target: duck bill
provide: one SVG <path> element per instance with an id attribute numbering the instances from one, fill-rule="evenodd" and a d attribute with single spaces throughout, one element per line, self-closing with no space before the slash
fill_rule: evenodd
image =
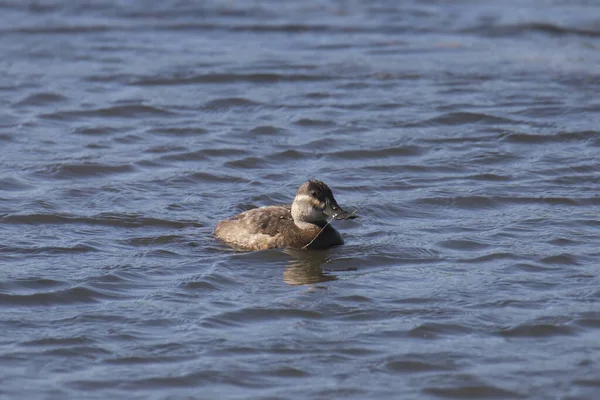
<path id="1" fill-rule="evenodd" d="M 356 219 L 354 218 L 358 218 L 352 214 L 347 212 L 340 207 L 335 200 L 327 201 L 327 205 L 323 212 L 325 215 L 330 216 L 337 220 Z"/>

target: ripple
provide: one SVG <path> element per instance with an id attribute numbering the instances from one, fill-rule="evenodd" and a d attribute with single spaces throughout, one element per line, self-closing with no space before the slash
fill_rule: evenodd
<path id="1" fill-rule="evenodd" d="M 160 157 L 160 160 L 167 161 L 201 161 L 209 159 L 211 157 L 203 149 L 198 151 L 189 151 L 165 155 Z"/>
<path id="2" fill-rule="evenodd" d="M 168 179 L 168 182 L 172 184 L 182 184 L 199 183 L 203 182 L 208 183 L 210 182 L 215 183 L 242 183 L 246 184 L 249 182 L 245 179 L 234 175 L 229 175 L 217 174 L 201 172 L 197 172 L 193 173 L 188 173 L 175 176 Z"/>
<path id="3" fill-rule="evenodd" d="M 596 378 L 591 378 L 587 379 L 583 378 L 580 378 L 573 381 L 574 384 L 593 388 L 600 389 L 600 379 Z"/>
<path id="4" fill-rule="evenodd" d="M 473 333 L 471 329 L 463 325 L 448 323 L 424 323 L 408 331 L 408 336 L 421 339 L 433 339 L 447 335 L 464 335 Z"/>
<path id="5" fill-rule="evenodd" d="M 26 27 L 3 29 L 1 33 L 15 33 L 33 35 L 43 35 L 56 34 L 60 35 L 65 34 L 75 34 L 80 33 L 80 34 L 96 32 L 103 32 L 113 30 L 115 29 L 113 27 L 102 25 L 82 25 L 78 26 L 74 25 L 64 26 L 35 27 Z"/>
<path id="6" fill-rule="evenodd" d="M 501 336 L 508 337 L 533 337 L 537 338 L 542 337 L 547 337 L 569 335 L 573 335 L 577 332 L 575 329 L 565 325 L 557 325 L 546 323 L 527 323 L 503 329 L 498 332 Z"/>
<path id="7" fill-rule="evenodd" d="M 285 366 L 274 369 L 266 373 L 270 376 L 284 378 L 297 378 L 308 377 L 312 375 L 311 373 L 298 368 L 293 367 L 289 366 Z"/>
<path id="8" fill-rule="evenodd" d="M 21 343 L 21 345 L 26 346 L 67 346 L 76 345 L 93 344 L 96 342 L 90 338 L 83 336 L 75 336 L 73 337 L 56 337 L 44 338 L 27 341 Z"/>
<path id="9" fill-rule="evenodd" d="M 528 263 L 518 263 L 513 266 L 516 268 L 523 271 L 533 273 L 542 273 L 551 272 L 555 270 L 554 268 L 551 268 L 537 265 Z"/>
<path id="10" fill-rule="evenodd" d="M 308 82 L 334 79 L 334 77 L 319 75 L 297 74 L 265 73 L 237 74 L 235 73 L 211 73 L 188 76 L 151 76 L 143 78 L 136 78 L 130 82 L 131 85 L 148 86 L 173 85 L 206 84 L 223 84 L 243 82 L 263 84 L 268 83 L 291 82 Z"/>
<path id="11" fill-rule="evenodd" d="M 226 162 L 224 165 L 230 168 L 246 170 L 255 169 L 267 168 L 271 163 L 267 160 L 261 157 L 247 157 L 240 159 Z"/>
<path id="12" fill-rule="evenodd" d="M 209 273 L 211 274 L 195 275 L 188 276 L 180 280 L 179 286 L 184 289 L 193 292 L 198 291 L 202 292 L 207 291 L 227 291 L 234 287 L 239 287 L 242 283 L 225 275 L 217 273 Z"/>
<path id="13" fill-rule="evenodd" d="M 203 327 L 220 329 L 225 326 L 239 327 L 249 323 L 253 323 L 260 322 L 265 323 L 285 319 L 293 320 L 296 319 L 320 319 L 324 316 L 319 312 L 312 310 L 307 310 L 291 308 L 272 308 L 250 307 L 246 307 L 239 310 L 223 313 L 205 318 L 201 324 Z"/>
<path id="14" fill-rule="evenodd" d="M 0 222 L 11 224 L 26 224 L 30 225 L 53 224 L 75 224 L 108 226 L 129 228 L 134 227 L 146 227 L 151 226 L 173 228 L 200 227 L 203 225 L 195 221 L 179 221 L 169 220 L 147 217 L 136 214 L 122 214 L 102 213 L 95 216 L 85 217 L 56 214 L 10 214 L 0 217 Z"/>
<path id="15" fill-rule="evenodd" d="M 77 244 L 70 247 L 48 246 L 30 247 L 0 246 L 0 253 L 19 254 L 23 255 L 46 254 L 75 254 L 79 253 L 83 254 L 91 252 L 98 252 L 100 250 L 90 245 L 84 244 Z"/>
<path id="16" fill-rule="evenodd" d="M 281 134 L 285 132 L 285 130 L 279 127 L 270 125 L 261 125 L 263 126 L 258 126 L 251 129 L 247 134 L 256 135 L 275 136 Z"/>
<path id="17" fill-rule="evenodd" d="M 250 100 L 245 98 L 232 97 L 230 98 L 224 98 L 212 100 L 204 104 L 203 110 L 212 111 L 224 111 L 229 110 L 235 108 L 244 108 L 257 107 L 263 105 L 262 103 Z"/>
<path id="18" fill-rule="evenodd" d="M 18 102 L 17 105 L 36 106 L 43 106 L 66 101 L 67 99 L 66 97 L 57 93 L 51 92 L 41 92 L 29 95 L 23 99 Z"/>
<path id="19" fill-rule="evenodd" d="M 119 136 L 112 139 L 115 142 L 121 144 L 133 144 L 144 141 L 143 137 L 135 134 L 127 134 L 125 135 Z"/>
<path id="20" fill-rule="evenodd" d="M 600 30 L 594 29 L 586 29 L 578 27 L 566 26 L 543 22 L 524 22 L 515 24 L 504 24 L 494 25 L 488 24 L 464 30 L 462 31 L 466 33 L 475 33 L 487 36 L 519 36 L 534 33 L 540 33 L 557 36 L 574 35 L 588 37 L 600 37 Z"/>
<path id="21" fill-rule="evenodd" d="M 464 399 L 483 399 L 496 398 L 500 399 L 515 398 L 521 398 L 522 396 L 517 392 L 509 391 L 492 385 L 484 384 L 477 385 L 462 385 L 458 387 L 427 387 L 423 389 L 425 393 L 433 394 L 433 395 L 445 398 Z"/>
<path id="22" fill-rule="evenodd" d="M 94 177 L 116 175 L 134 172 L 136 169 L 133 165 L 129 164 L 113 165 L 89 162 L 90 163 L 82 163 L 78 164 L 74 163 L 66 164 L 59 164 L 48 166 L 42 171 L 35 173 L 38 175 L 42 175 L 49 178 L 60 179 L 71 179 L 76 178 L 80 179 Z"/>
<path id="23" fill-rule="evenodd" d="M 122 241 L 123 244 L 134 246 L 150 246 L 166 244 L 178 243 L 183 241 L 185 237 L 178 235 L 162 235 L 160 236 L 138 237 L 134 238 L 130 238 Z"/>
<path id="24" fill-rule="evenodd" d="M 461 112 L 454 112 L 452 113 L 447 113 L 437 117 L 428 119 L 422 121 L 409 123 L 404 125 L 406 127 L 420 127 L 436 125 L 454 125 L 477 124 L 495 125 L 504 124 L 516 124 L 517 121 L 505 118 L 479 113 Z"/>
<path id="25" fill-rule="evenodd" d="M 423 355 L 418 355 L 412 356 L 408 355 L 408 356 L 395 357 L 384 364 L 384 369 L 392 373 L 409 373 L 413 374 L 417 373 L 450 370 L 456 369 L 456 365 L 454 361 L 443 358 L 432 360 L 423 359 Z"/>
<path id="26" fill-rule="evenodd" d="M 117 269 L 111 272 L 102 274 L 89 276 L 84 279 L 82 283 L 87 288 L 92 290 L 104 299 L 121 300 L 146 298 L 152 294 L 151 290 L 152 286 L 149 282 L 147 276 L 136 271 L 122 270 Z"/>
<path id="27" fill-rule="evenodd" d="M 262 157 L 256 157 L 252 156 L 235 159 L 224 163 L 225 166 L 236 169 L 248 170 L 251 169 L 257 169 L 278 168 L 285 164 L 290 163 L 294 164 L 299 160 L 312 159 L 312 153 L 299 151 L 290 149 L 284 151 L 271 153 Z"/>
<path id="28" fill-rule="evenodd" d="M 243 32 L 272 32 L 295 33 L 325 33 L 329 32 L 350 33 L 357 33 L 365 30 L 366 29 L 351 25 L 347 26 L 338 26 L 315 24 L 270 24 L 262 24 L 238 26 L 233 28 L 234 31 Z"/>
<path id="29" fill-rule="evenodd" d="M 107 299 L 107 297 L 92 289 L 85 287 L 74 287 L 66 289 L 51 292 L 28 294 L 12 294 L 0 293 L 0 305 L 10 307 L 8 306 L 47 307 L 62 305 L 65 306 L 71 305 L 95 303 Z"/>
<path id="30" fill-rule="evenodd" d="M 294 120 L 294 124 L 301 126 L 308 127 L 327 127 L 336 126 L 335 122 L 327 120 L 323 120 L 307 118 L 302 118 L 295 121 Z"/>
<path id="31" fill-rule="evenodd" d="M 4 178 L 0 178 L 0 190 L 7 191 L 23 191 L 30 190 L 35 188 L 35 186 L 28 183 L 25 180 L 14 177 L 6 177 Z"/>
<path id="32" fill-rule="evenodd" d="M 485 151 L 468 157 L 469 163 L 475 165 L 481 165 L 487 167 L 491 165 L 498 164 L 503 165 L 507 163 L 508 161 L 512 161 L 518 158 L 511 154 L 510 153 L 494 151 Z"/>
<path id="33" fill-rule="evenodd" d="M 493 208 L 497 207 L 498 203 L 494 197 L 476 196 L 459 196 L 455 197 L 441 197 L 423 198 L 415 201 L 415 202 L 439 206 L 452 206 L 469 209 L 478 208 Z"/>
<path id="34" fill-rule="evenodd" d="M 540 260 L 541 263 L 552 265 L 579 265 L 579 263 L 576 258 L 576 257 L 570 254 L 562 254 L 545 257 Z"/>
<path id="35" fill-rule="evenodd" d="M 600 329 L 600 313 L 592 311 L 590 312 L 586 312 L 579 314 L 577 318 L 574 319 L 574 324 L 581 327 L 595 329 Z"/>
<path id="36" fill-rule="evenodd" d="M 182 362 L 195 359 L 197 357 L 195 355 L 191 355 L 161 355 L 139 356 L 122 356 L 111 358 L 105 358 L 103 361 L 104 363 L 112 365 L 129 365 L 131 366 L 165 364 L 173 363 Z"/>
<path id="37" fill-rule="evenodd" d="M 456 239 L 446 240 L 437 243 L 439 246 L 444 248 L 461 251 L 466 250 L 470 251 L 477 250 L 487 249 L 490 245 L 472 240 Z"/>
<path id="38" fill-rule="evenodd" d="M 183 146 L 181 146 L 174 144 L 162 144 L 164 145 L 153 146 L 148 148 L 143 151 L 143 153 L 152 154 L 162 154 L 174 152 L 178 152 L 186 150 L 187 148 Z"/>
<path id="39" fill-rule="evenodd" d="M 491 173 L 483 173 L 481 174 L 476 174 L 464 177 L 464 179 L 466 179 L 478 181 L 484 181 L 501 182 L 510 181 L 512 177 L 508 176 Z"/>
<path id="40" fill-rule="evenodd" d="M 235 156 L 245 156 L 250 153 L 246 150 L 231 148 L 227 148 L 215 149 L 205 148 L 200 150 L 179 152 L 171 154 L 167 154 L 160 157 L 161 160 L 168 161 L 200 161 L 207 160 L 211 158 L 229 158 Z M 211 174 L 204 172 L 200 173 L 209 177 Z"/>
<path id="41" fill-rule="evenodd" d="M 203 135 L 209 132 L 207 129 L 196 127 L 181 128 L 175 127 L 166 127 L 164 128 L 152 128 L 148 130 L 148 132 L 155 135 L 172 137 L 195 137 Z"/>
<path id="42" fill-rule="evenodd" d="M 156 116 L 162 116 L 160 117 L 175 115 L 175 113 L 161 108 L 143 105 L 124 105 L 118 106 L 88 110 L 58 111 L 58 112 L 43 114 L 39 117 L 54 120 L 64 120 L 71 121 L 78 118 L 131 118 L 135 119 L 140 118 Z"/>
<path id="43" fill-rule="evenodd" d="M 176 388 L 197 388 L 217 382 L 248 388 L 262 388 L 268 384 L 267 380 L 263 377 L 256 374 L 244 373 L 238 373 L 241 371 L 230 371 L 226 372 L 209 368 L 203 369 L 205 370 L 181 374 L 166 376 L 160 373 L 154 374 L 150 373 L 145 375 L 148 377 L 133 379 L 123 378 L 107 380 L 106 379 L 98 380 L 86 379 L 72 380 L 68 385 L 79 390 L 91 391 L 104 389 L 108 386 L 122 388 L 130 390 L 168 389 L 172 391 Z"/>
<path id="44" fill-rule="evenodd" d="M 439 206 L 452 206 L 464 208 L 493 208 L 500 205 L 523 204 L 557 205 L 580 206 L 593 206 L 600 205 L 600 197 L 581 197 L 577 198 L 557 197 L 546 197 L 542 196 L 538 197 L 514 196 L 456 196 L 454 197 L 433 197 L 414 200 L 415 203 L 421 203 Z"/>
<path id="45" fill-rule="evenodd" d="M 560 143 L 577 142 L 598 141 L 599 132 L 595 131 L 575 131 L 573 132 L 560 132 L 552 134 L 540 135 L 542 134 L 522 133 L 510 133 L 505 135 L 501 135 L 500 138 L 508 142 L 516 143 L 533 144 Z"/>
<path id="46" fill-rule="evenodd" d="M 51 279 L 36 277 L 31 277 L 25 278 L 10 280 L 0 281 L 0 290 L 3 291 L 10 292 L 38 290 L 58 289 L 67 287 L 68 283 L 64 281 L 59 281 Z"/>
<path id="47" fill-rule="evenodd" d="M 72 130 L 73 134 L 88 136 L 104 136 L 113 134 L 118 132 L 118 130 L 114 128 L 110 127 L 78 127 Z"/>
<path id="48" fill-rule="evenodd" d="M 354 150 L 330 151 L 326 157 L 334 160 L 339 159 L 344 160 L 367 159 L 378 159 L 390 157 L 405 157 L 422 155 L 426 150 L 418 146 L 410 145 L 406 145 L 402 146 L 395 146 L 382 149 L 370 150 L 371 149 Z"/>
<path id="49" fill-rule="evenodd" d="M 83 358 L 89 360 L 90 358 L 101 357 L 112 354 L 111 351 L 98 346 L 71 346 L 67 347 L 61 347 L 52 349 L 44 350 L 41 354 L 45 356 L 62 357 L 76 357 Z"/>
<path id="50" fill-rule="evenodd" d="M 488 262 L 498 260 L 519 260 L 522 258 L 512 253 L 508 252 L 504 252 L 498 251 L 499 252 L 494 252 L 480 256 L 470 259 L 460 260 L 462 261 L 472 263 L 477 263 Z"/>

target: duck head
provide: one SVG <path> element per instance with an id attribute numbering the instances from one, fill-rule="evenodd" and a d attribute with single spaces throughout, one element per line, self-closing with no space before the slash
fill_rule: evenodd
<path id="1" fill-rule="evenodd" d="M 317 180 L 309 180 L 299 187 L 292 205 L 292 216 L 296 222 L 303 222 L 317 224 L 327 221 L 328 216 L 339 220 L 358 218 L 347 212 L 340 207 L 335 199 L 331 190 L 325 183 Z"/>

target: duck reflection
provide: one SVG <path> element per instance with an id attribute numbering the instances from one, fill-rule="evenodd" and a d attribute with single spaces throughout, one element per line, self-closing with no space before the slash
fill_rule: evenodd
<path id="1" fill-rule="evenodd" d="M 336 276 L 323 270 L 322 266 L 328 263 L 331 259 L 327 250 L 319 251 L 314 250 L 310 251 L 288 248 L 283 251 L 291 257 L 287 265 L 283 274 L 283 279 L 287 284 L 294 285 L 304 285 L 336 280 Z"/>

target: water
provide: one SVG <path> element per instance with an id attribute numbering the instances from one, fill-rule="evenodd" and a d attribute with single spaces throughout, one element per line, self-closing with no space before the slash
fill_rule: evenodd
<path id="1" fill-rule="evenodd" d="M 280 1 L 108 1 L 13 1 L 0 1 L 0 393 L 4 398 L 261 399 L 469 398 L 594 399 L 600 391 L 600 212 L 600 9 L 590 2 L 537 0 L 505 2 Z M 341 206 L 362 216 L 359 220 L 335 222 L 347 245 L 319 252 L 279 250 L 239 254 L 213 239 L 211 232 L 217 221 L 256 206 L 290 202 L 297 187 L 310 177 L 330 184 Z"/>

